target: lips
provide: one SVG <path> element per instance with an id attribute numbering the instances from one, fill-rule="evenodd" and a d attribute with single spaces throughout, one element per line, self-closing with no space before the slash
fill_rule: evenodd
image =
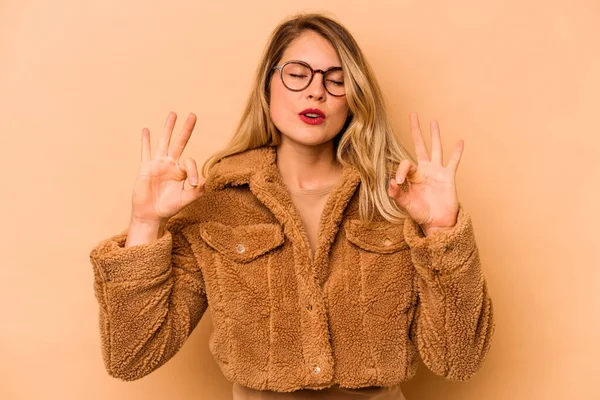
<path id="1" fill-rule="evenodd" d="M 299 113 L 299 117 L 305 124 L 312 125 L 319 125 L 323 123 L 325 119 L 325 113 L 318 109 L 306 109 Z"/>
<path id="2" fill-rule="evenodd" d="M 316 117 L 324 118 L 326 117 L 324 112 L 319 109 L 315 109 L 309 108 L 311 109 L 306 109 L 300 112 L 299 115 L 303 115 L 309 118 L 318 118 Z"/>

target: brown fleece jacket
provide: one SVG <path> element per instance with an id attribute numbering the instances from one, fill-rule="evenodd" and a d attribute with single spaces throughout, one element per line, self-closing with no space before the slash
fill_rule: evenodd
<path id="1" fill-rule="evenodd" d="M 470 217 L 460 204 L 457 223 L 452 229 L 425 237 L 417 224 L 409 218 L 396 225 L 378 216 L 372 226 L 364 226 L 358 218 L 359 173 L 352 167 L 344 167 L 342 180 L 333 188 L 322 215 L 317 250 L 312 258 L 306 233 L 277 168 L 275 147 L 266 146 L 225 158 L 214 166 L 207 180 L 205 194 L 168 221 L 165 234 L 153 243 L 123 248 L 127 234 L 118 234 L 99 243 L 89 254 L 94 269 L 94 290 L 99 303 L 102 352 L 108 374 L 124 380 L 137 380 L 161 366 L 177 353 L 208 308 L 215 326 L 209 341 L 209 348 L 226 379 L 255 389 L 287 392 L 305 388 L 324 388 L 336 384 L 348 388 L 395 385 L 416 375 L 418 354 L 431 371 L 450 380 L 466 381 L 480 368 L 489 349 L 494 330 L 493 308 L 482 269 Z"/>

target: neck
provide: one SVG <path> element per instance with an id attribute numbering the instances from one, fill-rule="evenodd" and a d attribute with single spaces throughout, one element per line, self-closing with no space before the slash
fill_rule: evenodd
<path id="1" fill-rule="evenodd" d="M 318 146 L 306 146 L 300 145 L 286 141 L 283 141 L 277 148 L 277 166 L 285 184 L 294 188 L 305 189 L 318 189 L 331 186 L 335 184 L 341 175 L 341 166 L 335 158 L 333 141 L 328 142 Z"/>

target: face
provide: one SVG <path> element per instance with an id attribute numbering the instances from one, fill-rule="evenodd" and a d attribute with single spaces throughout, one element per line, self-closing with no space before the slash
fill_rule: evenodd
<path id="1" fill-rule="evenodd" d="M 323 84 L 323 74 L 315 73 L 312 81 L 308 87 L 301 91 L 291 91 L 283 85 L 279 70 L 274 70 L 270 81 L 270 114 L 273 122 L 282 135 L 282 143 L 289 142 L 305 146 L 321 146 L 330 143 L 335 136 L 341 131 L 349 114 L 348 104 L 345 96 L 336 97 L 327 92 Z M 326 39 L 314 32 L 308 31 L 290 43 L 277 65 L 281 65 L 290 60 L 298 60 L 306 62 L 315 70 L 319 69 L 326 70 L 331 67 L 341 67 L 341 63 L 334 48 Z M 326 118 L 310 119 L 302 113 L 308 109 L 318 109 L 324 114 Z"/>

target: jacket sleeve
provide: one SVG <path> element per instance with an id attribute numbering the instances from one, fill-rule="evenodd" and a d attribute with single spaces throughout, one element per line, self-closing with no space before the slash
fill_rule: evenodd
<path id="1" fill-rule="evenodd" d="M 182 222 L 172 218 L 167 224 L 164 235 L 152 243 L 124 248 L 126 233 L 113 236 L 98 244 L 89 254 L 94 273 L 94 290 L 99 306 L 100 334 L 104 364 L 109 375 L 127 381 L 136 380 L 150 373 L 162 365 L 177 353 L 200 320 L 208 305 L 203 277 L 189 244 L 181 232 Z"/>
<path id="2" fill-rule="evenodd" d="M 411 252 L 412 261 L 417 272 L 419 298 L 410 331 L 411 340 L 415 343 L 425 365 L 433 372 L 450 380 L 463 381 L 469 380 L 479 368 L 488 352 L 495 329 L 492 303 L 482 271 L 473 229 L 470 217 L 460 203 L 456 225 L 451 230 L 436 232 L 426 238 L 418 225 L 408 217 L 404 226 L 404 233 Z"/>

